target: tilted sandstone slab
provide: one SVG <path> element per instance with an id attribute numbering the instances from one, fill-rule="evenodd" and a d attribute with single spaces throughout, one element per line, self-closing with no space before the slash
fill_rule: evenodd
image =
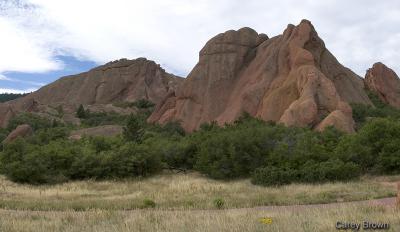
<path id="1" fill-rule="evenodd" d="M 33 131 L 33 130 L 30 125 L 25 124 L 21 124 L 23 125 L 20 125 L 9 134 L 3 142 L 3 144 L 9 143 L 15 141 L 16 139 L 21 137 L 22 138 L 32 135 Z"/>
<path id="2" fill-rule="evenodd" d="M 168 91 L 174 89 L 182 79 L 178 77 L 168 73 L 153 61 L 148 60 L 144 58 L 139 58 L 134 60 L 123 59 L 102 65 L 87 72 L 72 76 L 64 77 L 50 84 L 27 96 L 43 104 L 67 103 L 70 104 L 105 104 L 122 101 L 127 101 L 132 102 L 137 100 L 144 99 L 157 103 L 164 98 Z"/>
<path id="3" fill-rule="evenodd" d="M 123 59 L 108 63 L 93 69 L 87 72 L 71 76 L 64 77 L 26 96 L 6 103 L 0 104 L 0 126 L 5 127 L 10 119 L 17 114 L 21 112 L 32 112 L 46 114 L 43 109 L 55 108 L 59 106 L 63 106 L 64 113 L 67 114 L 68 121 L 73 121 L 77 119 L 72 116 L 74 116 L 76 109 L 80 104 L 87 105 L 94 105 L 98 108 L 105 104 L 103 108 L 112 109 L 108 106 L 110 103 L 123 102 L 133 102 L 137 100 L 144 99 L 148 100 L 154 103 L 158 103 L 166 96 L 169 91 L 174 91 L 184 79 L 168 73 L 153 61 L 148 60 L 144 58 L 140 58 L 133 60 Z"/>
<path id="4" fill-rule="evenodd" d="M 366 87 L 374 93 L 378 95 L 381 100 L 385 103 L 390 105 L 400 110 L 400 80 L 396 73 L 391 69 L 386 66 L 382 63 L 379 62 L 374 64 L 372 68 L 368 69 L 365 78 L 365 83 Z"/>
<path id="5" fill-rule="evenodd" d="M 5 128 L 8 124 L 9 120 L 16 115 L 21 112 L 32 112 L 37 111 L 38 103 L 32 99 L 24 98 L 19 98 L 21 99 L 16 99 L 8 102 L 2 103 L 0 103 L 0 127 Z"/>
<path id="6" fill-rule="evenodd" d="M 311 126 L 319 130 L 329 126 L 334 126 L 343 131 L 352 132 L 354 123 L 349 102 L 372 104 L 364 90 L 362 78 L 340 64 L 327 49 L 309 21 L 304 20 L 297 26 L 289 25 L 283 34 L 269 39 L 265 34 L 260 34 L 249 28 L 243 28 L 237 31 L 228 31 L 215 37 L 209 41 L 201 51 L 199 61 L 182 85 L 159 104 L 149 119 L 150 122 L 164 123 L 170 121 L 180 121 L 187 132 L 198 128 L 204 122 L 216 121 L 221 125 L 232 122 L 244 112 L 267 121 L 281 122 L 287 125 L 300 126 Z"/>
<path id="7" fill-rule="evenodd" d="M 99 136 L 110 137 L 122 134 L 123 130 L 123 127 L 118 125 L 106 125 L 104 126 L 100 126 L 96 127 L 88 128 L 72 131 L 69 137 L 70 139 L 77 140 L 81 139 L 84 136 Z"/>

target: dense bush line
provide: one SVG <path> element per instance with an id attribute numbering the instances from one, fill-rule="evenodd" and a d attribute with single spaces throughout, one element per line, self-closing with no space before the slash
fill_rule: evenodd
<path id="1" fill-rule="evenodd" d="M 14 127 L 20 121 L 28 121 L 35 129 L 34 136 L 5 145 L 0 155 L 0 171 L 14 181 L 37 184 L 44 183 L 56 183 L 71 180 L 92 178 L 97 179 L 122 178 L 149 175 L 159 172 L 163 169 L 171 169 L 181 171 L 196 170 L 212 178 L 219 179 L 251 178 L 253 184 L 266 185 L 280 185 L 296 182 L 317 183 L 331 181 L 347 181 L 365 174 L 400 174 L 400 120 L 394 116 L 396 111 L 392 109 L 390 116 L 370 118 L 361 123 L 357 133 L 345 135 L 331 127 L 321 133 L 305 128 L 288 127 L 255 119 L 246 115 L 231 124 L 220 127 L 213 123 L 205 124 L 197 131 L 187 135 L 177 122 L 172 122 L 163 126 L 146 124 L 146 114 L 130 115 L 124 122 L 125 126 L 123 135 L 113 138 L 93 137 L 75 141 L 67 140 L 69 127 L 44 121 L 31 115 L 25 115 L 15 119 L 10 128 Z M 5 134 L 0 129 L 0 137 Z M 100 123 L 108 119 L 101 118 Z"/>
<path id="2" fill-rule="evenodd" d="M 3 102 L 4 102 L 16 99 L 20 97 L 22 97 L 28 94 L 23 94 L 7 93 L 1 93 L 0 96 L 0 103 Z"/>
<path id="3" fill-rule="evenodd" d="M 362 127 L 365 123 L 366 121 L 371 119 L 374 118 L 385 118 L 400 119 L 400 110 L 397 109 L 391 106 L 384 103 L 380 100 L 378 96 L 371 92 L 367 91 L 368 95 L 371 100 L 373 104 L 373 106 L 366 105 L 362 104 L 352 104 L 353 114 L 353 118 L 356 123 L 356 125 L 358 129 Z"/>

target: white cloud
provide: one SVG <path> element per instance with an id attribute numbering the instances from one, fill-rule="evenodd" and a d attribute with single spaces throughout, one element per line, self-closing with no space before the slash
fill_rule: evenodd
<path id="1" fill-rule="evenodd" d="M 3 93 L 19 93 L 17 94 L 25 93 L 29 93 L 37 90 L 37 88 L 21 89 L 14 89 L 4 88 L 0 88 L 0 94 Z"/>
<path id="2" fill-rule="evenodd" d="M 0 74 L 0 81 L 10 81 L 11 79 L 7 77 L 2 74 Z"/>
<path id="3" fill-rule="evenodd" d="M 39 82 L 28 81 L 16 79 L 12 79 L 2 74 L 0 74 L 0 81 L 6 81 L 19 83 L 31 85 L 36 86 L 41 86 L 45 85 L 45 83 Z"/>
<path id="4" fill-rule="evenodd" d="M 42 72 L 59 69 L 63 66 L 60 63 L 53 59 L 53 51 L 45 46 L 49 44 L 42 44 L 39 36 L 34 34 L 40 32 L 28 31 L 36 29 L 32 28 L 21 27 L 18 23 L 5 17 L 0 17 L 0 29 L 1 33 L 0 44 L 0 71 L 40 72 Z"/>
<path id="5" fill-rule="evenodd" d="M 320 1 L 305 0 L 300 3 L 295 0 L 274 0 L 270 1 L 250 0 L 200 0 L 196 1 L 176 0 L 149 0 L 145 1 L 133 0 L 56 0 L 26 0 L 27 5 L 15 0 L 4 0 L 10 4 L 0 7 L 0 30 L 3 34 L 0 38 L 0 72 L 7 71 L 42 72 L 62 68 L 62 64 L 53 58 L 57 55 L 64 54 L 101 63 L 123 57 L 132 58 L 143 56 L 162 64 L 168 70 L 187 74 L 198 60 L 198 53 L 207 40 L 218 33 L 228 30 L 248 26 L 272 36 L 282 33 L 288 23 L 298 24 L 302 18 L 310 19 L 330 50 L 341 62 L 361 75 L 376 61 L 382 61 L 399 72 L 400 46 L 399 40 L 400 36 L 400 2 L 396 0 L 377 1 L 367 0 L 330 0 Z"/>

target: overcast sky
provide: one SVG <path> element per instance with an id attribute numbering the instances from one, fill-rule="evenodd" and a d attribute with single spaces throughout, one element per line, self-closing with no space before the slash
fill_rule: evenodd
<path id="1" fill-rule="evenodd" d="M 62 0 L 0 0 L 0 92 L 22 92 L 31 91 L 64 75 L 82 72 L 96 65 L 124 57 L 129 58 L 146 57 L 160 63 L 167 71 L 184 76 L 189 72 L 198 60 L 198 53 L 203 46 L 212 36 L 230 29 L 237 29 L 248 26 L 271 37 L 282 33 L 288 23 L 297 24 L 304 18 L 311 20 L 320 36 L 327 46 L 340 62 L 362 76 L 373 63 L 381 61 L 400 74 L 400 1 L 396 0 L 305 0 L 301 1 L 295 0 L 198 0 L 194 1 L 180 0 Z"/>

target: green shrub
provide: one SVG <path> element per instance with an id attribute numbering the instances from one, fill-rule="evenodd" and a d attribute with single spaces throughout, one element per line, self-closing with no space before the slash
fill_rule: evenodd
<path id="1" fill-rule="evenodd" d="M 34 135 L 26 139 L 20 139 L 4 146 L 4 150 L 0 154 L 0 172 L 15 181 L 34 184 L 63 182 L 69 180 L 92 178 L 96 179 L 121 178 L 152 175 L 159 172 L 164 168 L 182 171 L 194 169 L 212 178 L 221 179 L 229 179 L 250 177 L 254 184 L 269 186 L 280 185 L 296 182 L 310 182 L 345 181 L 366 173 L 396 174 L 400 172 L 400 121 L 393 117 L 366 120 L 357 133 L 346 135 L 330 127 L 321 133 L 305 128 L 288 127 L 255 119 L 245 115 L 233 123 L 219 128 L 216 123 L 205 124 L 197 131 L 186 135 L 178 122 L 172 122 L 162 126 L 146 124 L 146 113 L 140 113 L 136 115 L 122 116 L 114 114 L 89 112 L 82 121 L 88 125 L 91 119 L 95 125 L 116 120 L 125 125 L 123 135 L 112 138 L 98 137 L 85 137 L 78 141 L 67 140 L 69 129 L 61 125 L 56 125 L 33 114 L 23 114 L 15 118 L 9 129 L 22 122 L 28 122 L 36 128 Z M 5 137 L 9 130 L 0 130 L 0 138 Z M 123 122 L 122 118 L 129 119 Z"/>
<path id="2" fill-rule="evenodd" d="M 25 154 L 28 153 L 29 145 L 25 140 L 21 139 L 16 139 L 13 143 L 5 144 L 2 152 L 0 158 L 0 172 L 7 175 L 10 179 L 15 180 L 16 180 L 20 179 L 18 175 L 24 175 L 23 170 L 19 170 L 19 163 L 22 162 Z"/>
<path id="3" fill-rule="evenodd" d="M 395 138 L 392 140 L 387 142 L 382 149 L 377 159 L 377 168 L 376 168 L 380 173 L 391 174 L 399 174 L 400 172 L 400 138 Z"/>
<path id="4" fill-rule="evenodd" d="M 52 141 L 65 139 L 67 138 L 69 134 L 69 130 L 67 128 L 63 127 L 54 127 L 56 128 L 51 128 L 39 129 L 35 132 L 34 136 L 27 138 L 27 141 L 32 144 L 42 145 L 50 143 Z"/>
<path id="5" fill-rule="evenodd" d="M 310 161 L 303 165 L 298 171 L 298 181 L 302 182 L 310 183 L 315 182 L 339 181 L 350 180 L 359 177 L 361 173 L 361 168 L 355 164 L 350 162 L 346 163 L 337 159 L 332 159 L 325 162 L 320 162 Z"/>
<path id="6" fill-rule="evenodd" d="M 143 202 L 143 208 L 155 208 L 156 206 L 156 204 L 153 200 L 149 199 L 144 199 Z"/>
<path id="7" fill-rule="evenodd" d="M 277 186 L 291 183 L 297 180 L 297 171 L 289 168 L 280 167 L 269 166 L 256 169 L 252 174 L 251 181 L 253 184 L 267 186 Z"/>
<path id="8" fill-rule="evenodd" d="M 1 128 L 0 129 L 0 143 L 8 136 L 9 132 L 8 130 Z"/>
<path id="9" fill-rule="evenodd" d="M 141 99 L 133 103 L 133 105 L 140 109 L 147 109 L 155 106 L 155 104 L 150 101 L 146 99 Z"/>
<path id="10" fill-rule="evenodd" d="M 361 143 L 361 139 L 356 135 L 345 135 L 341 140 L 335 150 L 335 156 L 341 160 L 345 162 L 352 162 L 358 164 L 362 168 L 364 172 L 369 172 L 376 164 L 376 155 L 371 151 L 371 147 L 365 145 Z"/>
<path id="11" fill-rule="evenodd" d="M 185 136 L 185 131 L 182 127 L 180 123 L 181 122 L 173 121 L 171 122 L 169 122 L 163 125 L 158 132 L 166 136 Z"/>
<path id="12" fill-rule="evenodd" d="M 210 131 L 214 129 L 218 129 L 219 128 L 217 122 L 215 121 L 213 121 L 209 123 L 205 122 L 207 123 L 202 123 L 200 126 L 200 131 Z"/>
<path id="13" fill-rule="evenodd" d="M 221 198 L 218 198 L 214 199 L 213 203 L 215 208 L 220 209 L 222 209 L 224 207 L 225 203 L 225 201 Z"/>
<path id="14" fill-rule="evenodd" d="M 21 113 L 11 119 L 8 124 L 7 128 L 8 132 L 13 130 L 19 125 L 23 124 L 27 124 L 29 125 L 35 130 L 47 128 L 51 128 L 53 125 L 52 121 L 34 114 L 30 113 Z"/>
<path id="15" fill-rule="evenodd" d="M 248 177 L 253 170 L 263 165 L 285 133 L 285 128 L 281 126 L 271 126 L 263 122 L 256 120 L 249 120 L 245 122 L 209 131 L 201 131 L 197 140 L 197 150 L 195 168 L 213 178 L 222 179 L 226 179 L 242 177 Z"/>
<path id="16" fill-rule="evenodd" d="M 141 143 L 142 142 L 145 130 L 145 123 L 142 119 L 135 115 L 131 114 L 128 119 L 127 122 L 126 126 L 123 129 L 123 134 L 124 138 L 128 141 L 132 141 L 137 143 Z"/>
<path id="17" fill-rule="evenodd" d="M 309 161 L 297 169 L 292 169 L 284 166 L 280 167 L 270 166 L 256 169 L 252 175 L 252 183 L 254 184 L 266 186 L 275 186 L 287 184 L 294 182 L 299 182 L 312 183 L 316 182 L 339 181 L 351 180 L 360 176 L 361 170 L 359 166 L 351 162 L 345 163 L 342 161 L 335 159 L 322 162 Z"/>
<path id="18" fill-rule="evenodd" d="M 63 182 L 68 180 L 94 178 L 92 179 L 121 178 L 141 176 L 147 176 L 156 173 L 161 170 L 163 166 L 158 154 L 154 153 L 151 148 L 144 145 L 139 145 L 132 143 L 123 143 L 121 139 L 86 138 L 80 141 L 72 141 L 65 139 L 52 140 L 48 144 L 42 143 L 28 143 L 27 140 L 19 139 L 12 143 L 6 145 L 0 157 L 0 170 L 13 181 L 34 184 Z"/>
<path id="19" fill-rule="evenodd" d="M 22 97 L 28 95 L 26 94 L 22 94 L 6 93 L 1 93 L 0 96 L 0 103 L 3 102 L 9 101 Z"/>
<path id="20" fill-rule="evenodd" d="M 189 139 L 182 139 L 176 140 L 163 137 L 163 138 L 156 137 L 156 138 L 149 139 L 145 142 L 147 147 L 150 147 L 154 153 L 160 156 L 162 160 L 166 167 L 172 170 L 185 171 L 192 169 L 194 164 L 195 160 L 194 154 L 196 153 L 196 145 L 192 143 Z"/>
<path id="21" fill-rule="evenodd" d="M 373 104 L 373 106 L 372 106 L 361 104 L 352 103 L 351 105 L 353 110 L 353 118 L 356 123 L 357 130 L 358 129 L 359 129 L 367 122 L 368 118 L 389 118 L 400 119 L 400 110 L 382 102 L 378 96 L 370 91 L 367 91 L 368 95 L 371 100 Z"/>
<path id="22" fill-rule="evenodd" d="M 77 117 L 82 119 L 87 117 L 87 112 L 84 108 L 82 104 L 80 104 L 77 110 L 76 115 Z"/>
<path id="23" fill-rule="evenodd" d="M 74 159 L 79 153 L 79 149 L 68 141 L 53 141 L 46 145 L 30 145 L 24 139 L 19 139 L 14 142 L 5 146 L 3 154 L 1 157 L 2 172 L 13 181 L 33 184 L 50 183 L 55 183 L 67 180 L 69 176 L 68 173 Z"/>
<path id="24" fill-rule="evenodd" d="M 147 176 L 156 173 L 162 169 L 162 165 L 160 157 L 156 154 L 151 151 L 151 147 L 136 145 L 137 144 L 128 143 L 120 148 L 114 161 L 116 163 L 115 167 L 116 167 L 115 173 L 117 177 L 136 176 Z"/>
<path id="25" fill-rule="evenodd" d="M 122 115 L 117 113 L 111 112 L 94 112 L 86 111 L 85 116 L 85 117 L 81 119 L 82 125 L 88 127 L 93 127 L 105 125 L 125 125 L 126 121 L 128 117 L 127 115 Z"/>
<path id="26" fill-rule="evenodd" d="M 399 148 L 398 143 L 400 136 L 400 121 L 395 119 L 383 118 L 377 118 L 367 122 L 359 131 L 357 134 L 346 136 L 342 138 L 335 151 L 337 157 L 344 161 L 349 161 L 357 164 L 363 168 L 364 172 L 371 172 L 390 173 L 395 172 L 393 168 L 398 164 L 396 164 L 398 157 L 397 149 Z M 391 163 L 392 160 L 395 163 Z"/>

